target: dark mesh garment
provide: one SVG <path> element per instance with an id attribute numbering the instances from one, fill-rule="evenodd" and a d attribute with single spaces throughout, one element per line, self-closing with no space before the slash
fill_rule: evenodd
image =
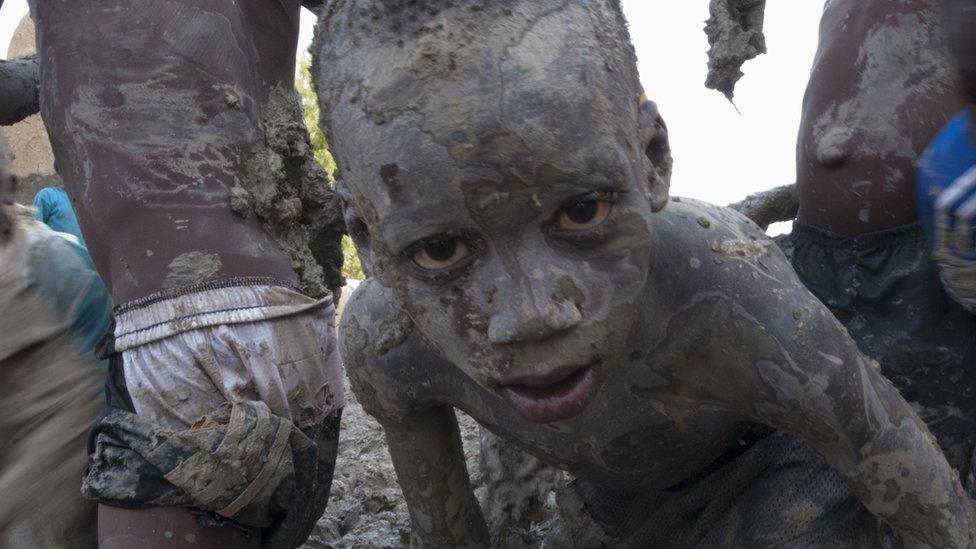
<path id="1" fill-rule="evenodd" d="M 948 297 L 943 288 L 936 265 L 931 261 L 924 232 L 916 225 L 854 237 L 840 237 L 795 222 L 792 235 L 778 239 L 802 281 L 815 296 L 822 301 L 845 326 L 862 351 L 880 363 L 882 371 L 912 404 L 938 440 L 952 466 L 958 469 L 962 478 L 968 477 L 976 430 L 976 318 Z"/>
<path id="2" fill-rule="evenodd" d="M 608 489 L 577 480 L 572 484 L 591 516 L 615 542 L 608 545 L 617 548 L 745 548 L 804 547 L 857 548 L 901 545 L 887 535 L 881 536 L 882 523 L 863 507 L 827 464 L 801 439 L 782 432 L 758 431 L 735 446 L 699 477 L 663 491 L 634 493 Z"/>

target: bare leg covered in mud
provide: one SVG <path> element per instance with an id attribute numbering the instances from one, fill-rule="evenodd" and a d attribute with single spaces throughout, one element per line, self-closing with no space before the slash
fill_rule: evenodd
<path id="1" fill-rule="evenodd" d="M 314 71 L 326 129 L 348 188 L 347 221 L 370 274 L 345 311 L 340 332 L 350 378 L 364 408 L 382 422 L 417 537 L 428 547 L 485 546 L 490 537 L 465 469 L 453 407 L 461 409 L 498 435 L 599 489 L 647 493 L 663 503 L 644 516 L 667 527 L 651 529 L 641 545 L 615 531 L 609 538 L 639 546 L 858 546 L 877 537 L 879 516 L 907 538 L 937 546 L 972 546 L 972 505 L 923 422 L 823 306 L 802 286 L 785 257 L 756 226 L 735 212 L 690 201 L 668 201 L 670 155 L 664 122 L 642 93 L 622 14 L 616 2 L 534 2 L 510 0 L 469 9 L 447 2 L 425 3 L 423 8 L 348 0 L 333 3 L 317 27 Z M 814 483 L 780 476 L 787 468 L 808 479 L 812 470 L 835 487 L 830 500 L 815 498 Z M 709 495 L 698 506 L 666 499 Z M 722 491 L 694 493 L 715 482 Z"/>
<path id="2" fill-rule="evenodd" d="M 35 6 L 42 83 L 41 110 L 50 133 L 58 169 L 72 198 L 91 254 L 117 305 L 114 331 L 106 349 L 111 365 L 107 387 L 111 412 L 95 426 L 84 492 L 101 502 L 100 538 L 103 546 L 182 546 L 192 539 L 211 547 L 300 544 L 326 505 L 334 460 L 342 389 L 332 332 L 333 305 L 328 290 L 339 286 L 338 215 L 323 173 L 312 157 L 293 84 L 300 5 L 297 1 L 221 0 L 214 2 L 119 0 L 92 2 L 41 0 Z"/>

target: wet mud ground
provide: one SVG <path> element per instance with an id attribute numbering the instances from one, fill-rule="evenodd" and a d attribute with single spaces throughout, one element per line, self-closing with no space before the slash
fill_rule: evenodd
<path id="1" fill-rule="evenodd" d="M 409 546 L 410 525 L 407 508 L 399 488 L 380 425 L 365 413 L 350 389 L 346 379 L 346 406 L 343 413 L 339 455 L 328 508 L 304 548 L 308 549 L 351 548 L 388 548 Z M 459 422 L 469 471 L 479 499 L 483 496 L 484 488 L 479 469 L 479 427 L 471 418 L 459 414 Z"/>

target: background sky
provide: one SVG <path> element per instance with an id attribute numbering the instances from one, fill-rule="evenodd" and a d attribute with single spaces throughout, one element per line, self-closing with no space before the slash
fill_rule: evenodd
<path id="1" fill-rule="evenodd" d="M 707 40 L 702 29 L 708 15 L 707 0 L 623 0 L 646 94 L 657 103 L 668 125 L 675 164 L 671 194 L 697 198 L 719 204 L 736 201 L 754 192 L 793 182 L 795 177 L 794 150 L 802 97 L 816 45 L 818 24 L 824 0 L 776 0 L 767 4 L 765 30 L 769 53 L 747 63 L 744 68 L 746 75 L 738 84 L 734 107 L 719 93 L 705 88 Z M 6 0 L 0 11 L 0 54 L 4 55 L 16 25 L 27 11 L 26 0 Z M 314 17 L 303 9 L 299 53 L 303 56 L 311 40 Z"/>

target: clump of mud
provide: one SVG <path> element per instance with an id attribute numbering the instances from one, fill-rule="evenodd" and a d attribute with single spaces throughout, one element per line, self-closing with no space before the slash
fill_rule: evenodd
<path id="1" fill-rule="evenodd" d="M 743 63 L 767 52 L 763 29 L 765 0 L 710 0 L 710 19 L 706 22 L 705 31 L 710 47 L 708 54 L 708 73 L 705 86 L 723 93 L 728 99 L 732 100 L 736 83 L 744 74 L 741 69 Z"/>
<path id="2" fill-rule="evenodd" d="M 243 185 L 231 188 L 230 208 L 243 218 L 255 214 L 263 223 L 266 229 L 288 256 L 298 276 L 302 291 L 313 297 L 322 297 L 329 289 L 336 293 L 343 283 L 341 272 L 343 260 L 340 241 L 344 225 L 337 201 L 330 187 L 327 175 L 315 159 L 305 126 L 299 98 L 294 90 L 275 87 L 271 92 L 267 101 L 262 107 L 261 121 L 265 140 L 254 148 L 246 162 L 247 176 Z M 229 106 L 235 107 L 236 95 L 230 89 L 226 99 Z"/>

